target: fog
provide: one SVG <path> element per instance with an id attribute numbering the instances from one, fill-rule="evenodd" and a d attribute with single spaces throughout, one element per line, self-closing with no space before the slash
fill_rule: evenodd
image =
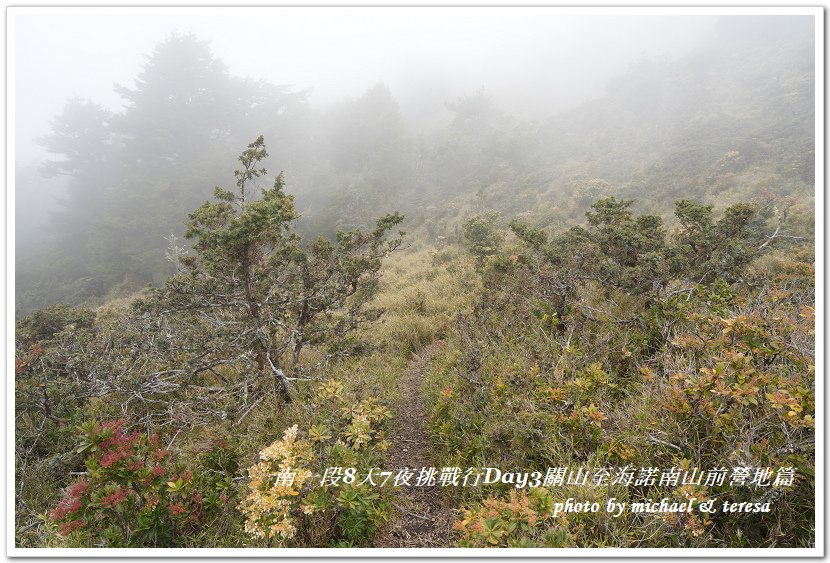
<path id="1" fill-rule="evenodd" d="M 676 58 L 711 36 L 716 16 L 571 16 L 549 9 L 376 8 L 274 8 L 264 9 L 164 10 L 149 16 L 144 9 L 133 15 L 86 15 L 82 8 L 58 15 L 21 15 L 14 18 L 15 34 L 16 160 L 26 162 L 43 154 L 33 139 L 49 131 L 49 121 L 74 93 L 118 111 L 122 103 L 112 84 L 131 85 L 147 53 L 173 31 L 188 32 L 210 42 L 215 56 L 227 65 L 231 74 L 266 80 L 309 92 L 312 106 L 329 104 L 347 96 L 357 96 L 376 83 L 386 84 L 400 103 L 403 115 L 415 127 L 423 126 L 445 102 L 483 88 L 517 115 L 550 114 L 601 94 L 608 79 L 642 57 Z"/>
<path id="2" fill-rule="evenodd" d="M 14 294 L 14 365 L 7 368 L 14 429 L 14 549 L 73 548 L 247 549 L 380 548 L 672 548 L 785 548 L 807 556 L 815 553 L 815 428 L 824 404 L 815 397 L 815 330 L 825 311 L 816 307 L 816 231 L 822 225 L 823 163 L 816 140 L 823 132 L 823 8 L 636 9 L 512 8 L 10 8 L 8 15 L 9 200 L 14 202 L 11 290 Z M 557 518 L 550 508 L 578 489 L 584 502 L 570 515 Z M 564 462 L 579 472 L 547 471 L 543 483 L 528 476 Z M 613 516 L 589 513 L 612 493 Z M 700 498 L 718 495 L 717 515 L 709 514 Z"/>
<path id="3" fill-rule="evenodd" d="M 641 200 L 641 205 L 663 214 L 676 196 L 692 193 L 705 200 L 736 201 L 763 192 L 810 194 L 813 179 L 815 38 L 810 16 L 637 15 L 634 11 L 612 16 L 589 10 L 579 15 L 551 8 L 401 8 L 97 9 L 23 9 L 10 11 L 14 133 L 17 305 L 24 311 L 59 301 L 82 303 L 125 295 L 146 284 L 160 284 L 172 271 L 165 250 L 170 233 L 181 237 L 188 214 L 212 194 L 213 185 L 227 185 L 241 149 L 263 134 L 270 154 L 268 170 L 286 172 L 287 190 L 296 196 L 304 234 L 332 236 L 339 230 L 367 226 L 380 212 L 401 211 L 424 244 L 453 239 L 464 216 L 494 210 L 507 216 L 537 212 L 539 225 L 554 228 L 580 219 L 592 197 L 613 194 Z"/>

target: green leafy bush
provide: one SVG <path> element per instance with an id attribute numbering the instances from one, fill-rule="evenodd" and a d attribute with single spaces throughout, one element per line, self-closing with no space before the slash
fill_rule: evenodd
<path id="1" fill-rule="evenodd" d="M 389 446 L 384 439 L 383 425 L 390 415 L 390 411 L 372 399 L 355 402 L 348 398 L 341 382 L 331 378 L 321 386 L 315 398 L 315 422 L 301 435 L 298 424 L 286 429 L 282 437 L 260 452 L 260 461 L 248 469 L 247 492 L 239 507 L 246 518 L 245 532 L 265 545 L 288 546 L 314 546 L 325 545 L 358 546 L 367 544 L 391 514 L 388 498 L 358 477 L 378 467 L 381 453 Z"/>
<path id="2" fill-rule="evenodd" d="M 232 475 L 216 468 L 198 467 L 195 471 L 173 461 L 169 451 L 161 446 L 157 435 L 147 436 L 137 431 L 126 434 L 123 430 L 124 420 L 100 423 L 90 422 L 81 426 L 82 440 L 77 450 L 85 454 L 86 473 L 67 489 L 63 498 L 49 514 L 50 521 L 57 523 L 60 534 L 68 537 L 70 545 L 117 547 L 172 547 L 185 545 L 202 528 L 209 525 L 228 501 Z M 233 464 L 221 450 L 226 446 L 217 443 L 210 451 L 212 461 L 227 470 L 233 470 Z"/>

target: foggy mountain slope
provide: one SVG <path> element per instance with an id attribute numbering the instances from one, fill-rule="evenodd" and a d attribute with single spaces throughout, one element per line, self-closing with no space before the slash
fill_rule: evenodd
<path id="1" fill-rule="evenodd" d="M 423 189 L 435 197 L 427 204 L 436 216 L 426 218 L 423 209 L 413 204 L 413 213 L 431 225 L 461 215 L 495 209 L 505 216 L 530 213 L 542 224 L 565 219 L 580 221 L 588 203 L 599 197 L 611 195 L 638 200 L 638 207 L 660 213 L 671 213 L 675 200 L 692 197 L 723 205 L 745 199 L 797 195 L 812 202 L 814 179 L 814 43 L 800 21 L 793 21 L 791 26 L 765 33 L 735 24 L 722 24 L 720 34 L 699 49 L 675 61 L 644 58 L 608 82 L 606 94 L 566 112 L 536 121 L 519 121 L 498 108 L 498 101 L 480 93 L 459 101 L 460 110 L 450 128 L 432 138 L 426 149 L 428 163 L 422 167 Z M 398 194 L 400 202 L 407 204 L 406 194 Z"/>
<path id="2" fill-rule="evenodd" d="M 720 36 L 714 43 L 674 63 L 644 60 L 609 83 L 607 96 L 549 120 L 540 131 L 552 167 L 569 160 L 579 162 L 582 174 L 598 176 L 621 187 L 628 198 L 644 194 L 665 203 L 692 188 L 698 198 L 713 195 L 713 182 L 720 173 L 740 173 L 752 167 L 768 168 L 771 172 L 794 177 L 812 187 L 814 118 L 813 43 L 799 40 L 800 34 L 770 41 L 763 37 Z"/>
<path id="3" fill-rule="evenodd" d="M 286 170 L 287 191 L 295 195 L 302 216 L 298 226 L 304 234 L 333 236 L 337 230 L 369 225 L 375 215 L 396 210 L 407 215 L 408 229 L 424 226 L 428 237 L 449 235 L 465 214 L 495 209 L 509 216 L 531 212 L 568 221 L 580 220 L 588 202 L 608 194 L 638 200 L 639 207 L 665 214 L 681 196 L 728 203 L 764 194 L 812 197 L 814 116 L 813 40 L 803 21 L 793 17 L 788 25 L 763 26 L 724 21 L 716 37 L 676 61 L 644 58 L 608 82 L 605 95 L 559 115 L 524 119 L 483 90 L 449 101 L 437 110 L 449 115 L 448 126 L 416 135 L 409 130 L 394 92 L 382 84 L 368 87 L 364 94 L 323 109 L 310 107 L 303 92 L 231 75 L 205 41 L 189 35 L 173 34 L 150 55 L 134 86 L 117 88 L 127 105 L 121 113 L 105 114 L 91 102 L 71 100 L 45 140 L 69 185 L 64 205 L 56 211 L 43 241 L 18 247 L 18 306 L 25 311 L 59 301 L 77 302 L 103 298 L 115 288 L 128 293 L 150 282 L 158 283 L 173 271 L 165 256 L 169 233 L 180 234 L 188 213 L 210 196 L 214 185 L 227 185 L 235 151 L 262 132 L 270 146 L 269 171 Z M 92 160 L 72 145 L 75 129 L 94 132 L 99 145 Z M 174 69 L 183 66 L 188 72 L 179 77 Z"/>
<path id="4" fill-rule="evenodd" d="M 816 396 L 816 330 L 825 312 L 816 299 L 816 235 L 823 219 L 815 186 L 816 94 L 815 43 L 824 41 L 819 7 L 791 11 L 805 16 L 634 15 L 570 16 L 559 10 L 522 11 L 515 19 L 495 10 L 380 11 L 291 10 L 170 18 L 77 18 L 72 38 L 37 44 L 67 25 L 63 15 L 26 23 L 13 7 L 10 29 L 20 38 L 15 135 L 8 161 L 14 161 L 15 293 L 13 396 L 16 548 L 372 548 L 376 547 L 541 548 L 786 548 L 796 555 L 816 555 L 816 424 L 825 405 Z M 74 73 L 99 69 L 106 82 L 68 97 L 71 81 L 49 69 L 62 66 Z M 52 78 L 57 96 L 35 96 L 41 78 Z M 155 35 L 120 42 L 131 25 Z M 79 54 L 95 46 L 101 59 Z"/>

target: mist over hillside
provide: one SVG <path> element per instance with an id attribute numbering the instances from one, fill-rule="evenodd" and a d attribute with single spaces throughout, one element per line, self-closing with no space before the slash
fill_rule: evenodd
<path id="1" fill-rule="evenodd" d="M 790 554 L 817 555 L 815 429 L 824 405 L 816 394 L 816 331 L 824 312 L 816 309 L 816 92 L 816 26 L 822 10 L 801 8 L 788 15 L 711 15 L 699 12 L 577 12 L 548 8 L 267 8 L 95 13 L 80 9 L 55 14 L 9 9 L 14 36 L 15 364 L 8 392 L 14 394 L 16 548 L 121 547 L 290 548 L 670 548 L 697 554 L 695 548 L 791 548 Z"/>
<path id="2" fill-rule="evenodd" d="M 73 98 L 52 122 L 52 132 L 38 138 L 50 155 L 33 164 L 18 164 L 18 304 L 26 310 L 57 301 L 79 302 L 123 285 L 124 290 L 161 279 L 172 271 L 164 258 L 167 234 L 180 235 L 185 216 L 219 184 L 226 182 L 234 151 L 262 133 L 270 144 L 269 168 L 285 171 L 289 191 L 297 196 L 303 231 L 331 234 L 338 228 L 364 224 L 378 210 L 398 209 L 409 215 L 409 229 L 429 223 L 431 236 L 448 236 L 452 228 L 443 219 L 469 206 L 521 213 L 542 207 L 564 209 L 579 186 L 596 178 L 608 183 L 619 196 L 639 199 L 646 208 L 665 211 L 680 193 L 725 203 L 764 192 L 810 196 L 813 182 L 813 36 L 808 18 L 722 18 L 693 50 L 668 59 L 643 55 L 607 80 L 604 94 L 564 112 L 535 107 L 536 117 L 528 117 L 527 108 L 511 108 L 503 85 L 490 91 L 478 88 L 454 99 L 443 99 L 440 77 L 427 75 L 425 85 L 412 84 L 413 91 L 432 94 L 413 115 L 405 116 L 397 96 L 381 82 L 363 93 L 321 106 L 310 105 L 307 92 L 233 76 L 205 38 L 174 32 L 150 52 L 133 85 L 115 87 L 125 109 L 115 112 L 90 100 Z"/>

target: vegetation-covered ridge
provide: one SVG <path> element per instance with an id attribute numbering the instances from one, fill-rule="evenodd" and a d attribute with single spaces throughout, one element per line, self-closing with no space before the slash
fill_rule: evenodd
<path id="1" fill-rule="evenodd" d="M 418 132 L 408 125 L 395 97 L 384 84 L 324 110 L 310 106 L 306 93 L 233 76 L 205 42 L 189 34 L 173 34 L 154 48 L 132 86 L 116 88 L 124 108 L 114 113 L 91 100 L 71 99 L 41 141 L 51 159 L 16 166 L 18 214 L 49 216 L 41 221 L 17 222 L 16 307 L 22 315 L 57 302 L 100 305 L 109 299 L 126 296 L 149 283 L 159 286 L 176 268 L 168 259 L 171 235 L 183 236 L 185 216 L 211 194 L 211 186 L 231 168 L 236 150 L 261 133 L 297 199 L 298 229 L 307 237 L 372 226 L 376 218 L 395 208 L 408 217 L 411 232 L 430 241 L 452 238 L 466 217 L 493 209 L 511 218 L 533 212 L 534 226 L 577 225 L 592 202 L 608 195 L 635 200 L 642 211 L 669 217 L 675 201 L 684 198 L 726 206 L 761 196 L 797 196 L 804 208 L 812 208 L 814 185 L 814 41 L 799 22 L 768 24 L 760 34 L 751 26 L 725 25 L 696 50 L 674 61 L 643 59 L 610 81 L 603 96 L 560 114 L 519 119 L 483 90 L 437 105 L 434 129 Z M 54 196 L 47 192 L 43 173 L 51 178 Z M 43 205 L 58 196 L 61 205 Z"/>
<path id="2" fill-rule="evenodd" d="M 401 401 L 396 384 L 411 355 L 451 331 L 455 314 L 466 307 L 476 283 L 474 270 L 463 262 L 434 269 L 428 250 L 412 250 L 395 260 L 404 233 L 387 235 L 404 218 L 394 213 L 378 219 L 375 230 L 340 232 L 335 239 L 303 241 L 291 228 L 297 214 L 278 174 L 271 188 L 258 189 L 255 181 L 266 173 L 258 164 L 267 154 L 261 137 L 241 154 L 235 192 L 217 187 L 214 202 L 206 202 L 190 215 L 186 236 L 195 242 L 178 257 L 178 272 L 157 289 L 95 311 L 56 304 L 19 321 L 16 333 L 16 422 L 18 546 L 142 546 L 367 545 L 396 510 L 390 493 L 361 486 L 325 490 L 315 485 L 327 466 L 353 467 L 360 471 L 383 465 L 392 410 Z M 289 467 L 296 470 L 291 483 L 273 489 L 271 475 Z"/>
<path id="3" fill-rule="evenodd" d="M 504 484 L 505 496 L 489 496 L 482 490 L 468 492 L 463 519 L 457 525 L 462 546 L 799 547 L 814 545 L 815 384 L 814 251 L 812 243 L 796 238 L 780 239 L 781 229 L 763 206 L 736 204 L 717 217 L 710 206 L 682 199 L 676 206 L 677 227 L 669 232 L 660 217 L 631 213 L 631 202 L 609 198 L 593 203 L 586 224 L 552 235 L 513 220 L 509 243 L 490 216 L 471 218 L 465 225 L 466 244 L 477 257 L 485 289 L 472 314 L 460 316 L 456 335 L 443 352 L 429 383 L 434 432 L 447 464 L 527 471 L 557 467 L 607 470 L 609 477 L 590 486 L 555 486 L 526 493 Z M 769 514 L 605 514 L 574 514 L 552 517 L 552 502 L 570 498 L 603 504 L 611 496 L 628 505 L 658 498 L 678 503 L 771 503 Z M 615 480 L 610 476 L 651 467 L 684 471 L 716 469 L 731 477 L 736 467 L 798 473 L 791 487 L 737 487 L 734 479 L 692 481 L 686 486 L 656 479 Z"/>
<path id="4" fill-rule="evenodd" d="M 36 184 L 61 178 L 65 196 L 38 230 L 19 220 L 16 251 L 15 410 L 15 544 L 20 547 L 815 547 L 815 375 L 814 38 L 804 19 L 728 19 L 694 51 L 672 62 L 644 59 L 610 81 L 603 96 L 561 114 L 518 119 L 482 91 L 442 103 L 433 129 L 410 129 L 391 91 L 381 84 L 325 110 L 311 107 L 304 92 L 233 76 L 204 42 L 189 34 L 173 34 L 153 49 L 131 87 L 116 87 L 124 107 L 113 112 L 90 100 L 71 99 L 41 141 L 53 158 L 17 168 L 18 211 L 40 209 Z M 601 477 L 585 484 L 553 479 L 540 486 L 378 486 L 371 477 L 380 471 L 495 467 L 507 473 L 583 468 Z M 621 503 L 686 504 L 688 512 L 605 511 L 609 497 Z M 700 512 L 701 503 L 716 500 L 719 505 L 769 506 L 769 512 Z M 569 499 L 602 505 L 598 512 L 557 513 L 555 505 Z M 649 468 L 680 475 L 700 468 L 716 477 L 697 481 L 656 477 Z M 753 478 L 758 467 L 793 476 L 783 484 Z"/>
<path id="5" fill-rule="evenodd" d="M 297 215 L 280 175 L 255 198 L 265 147 L 260 137 L 241 155 L 235 193 L 221 188 L 191 214 L 186 234 L 195 244 L 178 258 L 178 273 L 130 303 L 92 311 L 56 305 L 17 322 L 17 545 L 114 546 L 374 546 L 397 545 L 526 546 L 805 546 L 814 543 L 814 280 L 811 243 L 787 228 L 792 202 L 734 205 L 717 214 L 711 206 L 684 199 L 676 204 L 674 229 L 659 216 L 634 214 L 631 201 L 610 197 L 592 203 L 585 224 L 554 232 L 513 220 L 505 230 L 495 212 L 466 220 L 459 243 L 400 249 L 402 238 L 387 235 L 402 219 L 397 213 L 381 218 L 372 232 L 353 231 L 305 242 L 291 229 Z M 422 465 L 519 469 L 558 467 L 794 467 L 798 476 L 791 486 L 757 490 L 720 485 L 670 486 L 543 487 L 520 493 L 497 487 L 445 489 L 416 498 L 409 490 L 375 486 L 347 478 L 337 487 L 319 486 L 328 467 L 354 468 L 355 476 L 400 460 L 406 440 Z M 674 514 L 580 514 L 552 517 L 552 502 L 569 496 L 637 502 L 650 499 L 772 503 L 772 513 L 678 517 Z M 432 432 L 412 432 L 415 403 Z M 410 357 L 431 345 L 427 364 L 410 367 Z M 431 518 L 455 521 L 454 530 L 421 524 Z"/>

